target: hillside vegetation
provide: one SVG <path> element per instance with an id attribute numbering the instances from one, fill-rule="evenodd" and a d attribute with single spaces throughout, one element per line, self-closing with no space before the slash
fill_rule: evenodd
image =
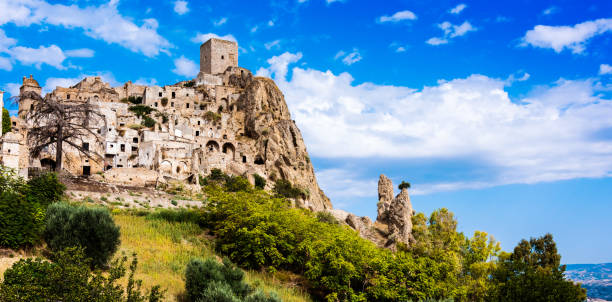
<path id="1" fill-rule="evenodd" d="M 22 215 L 35 228 L 27 229 L 15 224 L 7 224 L 3 232 L 16 238 L 1 244 L 10 247 L 30 247 L 52 242 L 45 253 L 52 262 L 44 260 L 20 260 L 4 273 L 4 280 L 0 287 L 0 301 L 46 301 L 46 295 L 58 301 L 68 301 L 79 291 L 87 301 L 260 301 L 264 302 L 321 300 L 330 301 L 429 301 L 433 299 L 449 301 L 583 301 L 586 297 L 584 289 L 565 279 L 552 234 L 521 241 L 511 253 L 502 252 L 494 239 L 483 232 L 475 232 L 471 238 L 457 231 L 457 220 L 448 209 L 435 210 L 430 216 L 419 213 L 413 217 L 413 235 L 417 244 L 399 247 L 396 252 L 380 248 L 359 236 L 357 232 L 328 215 L 292 207 L 283 185 L 276 185 L 274 194 L 254 188 L 241 176 L 228 176 L 216 170 L 210 175 L 203 179 L 205 198 L 201 197 L 202 207 L 191 209 L 124 210 L 77 206 L 59 202 L 56 194 L 41 195 L 30 185 L 8 174 L 0 182 L 4 195 L 20 200 L 20 207 L 11 207 L 10 198 L 0 198 L 0 214 Z M 50 188 L 42 193 L 63 191 L 58 179 L 48 175 L 37 181 L 37 186 Z M 119 240 L 103 234 L 112 234 L 119 229 Z M 63 263 L 72 270 L 65 270 L 53 263 Z M 75 280 L 71 284 L 55 280 Z M 117 250 L 112 259 L 105 258 Z M 65 227 L 60 233 L 55 226 Z"/>

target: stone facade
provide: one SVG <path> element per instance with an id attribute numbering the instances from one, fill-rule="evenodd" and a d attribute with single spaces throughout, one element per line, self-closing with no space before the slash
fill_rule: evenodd
<path id="1" fill-rule="evenodd" d="M 238 67 L 238 44 L 235 42 L 212 38 L 200 46 L 200 72 L 207 74 L 220 74 L 225 72 L 228 67 Z"/>
<path id="2" fill-rule="evenodd" d="M 308 198 L 296 200 L 297 205 L 315 210 L 331 209 L 331 203 L 319 187 L 299 130 L 293 121 L 281 92 L 272 80 L 253 76 L 249 70 L 237 66 L 237 46 L 235 42 L 212 39 L 202 45 L 202 71 L 196 79 L 165 86 L 143 86 L 128 82 L 118 87 L 112 87 L 97 77 L 88 77 L 72 87 L 58 87 L 49 94 L 65 102 L 87 102 L 95 106 L 104 117 L 98 121 L 92 120 L 89 125 L 96 135 L 84 138 L 81 143 L 98 156 L 91 158 L 83 156 L 75 149 L 64 144 L 65 154 L 62 164 L 64 171 L 74 175 L 101 174 L 108 181 L 149 185 L 175 180 L 196 184 L 199 176 L 207 175 L 215 167 L 229 174 L 247 176 L 253 183 L 253 174 L 258 174 L 267 179 L 267 189 L 271 189 L 276 179 L 286 179 L 308 192 Z M 26 99 L 19 102 L 19 113 L 13 133 L 3 139 L 3 162 L 20 170 L 54 168 L 55 151 L 53 146 L 48 147 L 39 158 L 28 158 L 27 136 L 28 126 L 27 116 L 33 101 Z M 154 110 L 147 117 L 155 122 L 153 127 L 144 127 L 144 118 L 136 116 L 131 99 Z M 21 92 L 32 91 L 40 93 L 41 89 L 37 82 L 31 77 L 24 77 Z M 142 168 L 152 172 L 136 176 Z"/>

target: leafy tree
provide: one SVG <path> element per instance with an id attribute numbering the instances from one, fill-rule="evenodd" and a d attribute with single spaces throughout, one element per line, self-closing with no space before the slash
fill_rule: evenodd
<path id="1" fill-rule="evenodd" d="M 32 246 L 39 242 L 44 223 L 44 209 L 33 204 L 27 201 L 26 197 L 21 193 L 13 191 L 4 191 L 0 193 L 0 246 L 16 249 L 25 246 Z"/>
<path id="2" fill-rule="evenodd" d="M 7 302 L 43 302 L 47 301 L 102 302 L 161 302 L 165 293 L 157 285 L 144 294 L 141 290 L 142 281 L 133 279 L 137 266 L 137 259 L 135 253 L 129 269 L 129 274 L 126 289 L 121 285 L 120 279 L 126 275 L 125 263 L 129 260 L 125 256 L 113 261 L 107 275 L 97 270 L 93 275 L 90 269 L 90 260 L 86 258 L 82 249 L 72 247 L 54 254 L 53 263 L 39 258 L 34 259 L 30 258 L 20 260 L 4 273 L 4 282 L 0 284 L 0 301 Z"/>
<path id="3" fill-rule="evenodd" d="M 304 197 L 306 194 L 303 190 L 293 185 L 290 181 L 283 179 L 278 179 L 275 183 L 273 190 L 274 192 L 280 196 L 289 198 L 293 198 Z"/>
<path id="4" fill-rule="evenodd" d="M 228 192 L 248 191 L 251 190 L 251 185 L 249 181 L 245 177 L 239 176 L 226 177 L 225 188 Z"/>
<path id="5" fill-rule="evenodd" d="M 515 301 L 519 302 L 524 301 L 573 301 L 577 302 L 586 300 L 586 290 L 564 277 L 565 265 L 560 265 L 561 256 L 557 252 L 556 245 L 551 234 L 547 234 L 541 237 L 523 240 L 516 246 L 511 254 L 503 254 L 500 258 L 500 265 L 493 275 L 495 285 L 489 301 Z"/>
<path id="6" fill-rule="evenodd" d="M 12 126 L 9 111 L 5 108 L 3 106 L 2 113 L 2 134 L 4 134 L 10 131 Z"/>
<path id="7" fill-rule="evenodd" d="M 79 246 L 84 248 L 85 253 L 94 267 L 105 266 L 117 249 L 120 242 L 119 237 L 119 227 L 116 226 L 107 208 L 89 208 L 82 206 L 74 206 L 64 203 L 55 203 L 50 205 L 47 211 L 44 237 L 51 250 L 56 251 L 60 251 L 68 247 Z"/>
<path id="8" fill-rule="evenodd" d="M 185 276 L 186 283 L 185 284 L 187 296 L 190 301 L 215 302 L 218 301 L 241 301 L 246 297 L 253 292 L 252 288 L 244 282 L 244 272 L 233 264 L 226 257 L 222 264 L 211 258 L 204 260 L 198 259 L 192 259 L 187 266 Z"/>
<path id="9" fill-rule="evenodd" d="M 56 173 L 45 173 L 31 179 L 27 182 L 28 190 L 26 194 L 29 201 L 33 203 L 37 203 L 45 208 L 52 203 L 60 201 L 66 189 L 66 186 L 60 182 Z"/>

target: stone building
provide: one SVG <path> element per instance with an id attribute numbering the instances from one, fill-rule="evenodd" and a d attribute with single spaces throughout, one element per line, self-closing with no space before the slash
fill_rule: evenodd
<path id="1" fill-rule="evenodd" d="M 272 80 L 253 76 L 249 70 L 238 67 L 238 43 L 212 38 L 200 47 L 201 57 L 200 72 L 195 79 L 165 86 L 144 86 L 129 82 L 114 88 L 97 77 L 88 77 L 72 87 L 58 87 L 48 95 L 64 102 L 86 102 L 94 105 L 105 118 L 90 122 L 89 126 L 96 135 L 80 138 L 79 144 L 97 155 L 90 159 L 64 143 L 63 171 L 75 175 L 113 175 L 107 179 L 130 184 L 138 179 L 138 183 L 154 184 L 171 180 L 177 180 L 197 184 L 198 176 L 206 175 L 215 167 L 229 174 L 247 176 L 253 183 L 253 173 L 266 177 L 269 190 L 277 179 L 286 179 L 305 190 L 306 197 L 296 201 L 299 206 L 316 210 L 331 209 L 331 203 L 319 187 L 299 130 L 292 119 L 282 94 Z M 51 145 L 37 158 L 30 158 L 27 143 L 28 123 L 27 117 L 34 100 L 22 99 L 19 103 L 19 115 L 14 119 L 15 129 L 2 139 L 2 162 L 24 172 L 34 169 L 52 169 L 55 165 L 55 150 Z M 37 81 L 32 76 L 25 78 L 19 92 L 32 91 L 41 94 L 41 88 Z M 145 114 L 139 113 L 145 107 L 152 112 Z M 143 168 L 153 173 L 139 173 Z"/>

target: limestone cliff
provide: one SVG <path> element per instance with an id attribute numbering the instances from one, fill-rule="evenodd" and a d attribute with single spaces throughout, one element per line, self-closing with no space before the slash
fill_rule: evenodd
<path id="1" fill-rule="evenodd" d="M 331 202 L 319 187 L 300 131 L 291 117 L 282 93 L 273 81 L 266 78 L 256 77 L 246 88 L 238 101 L 238 109 L 246 113 L 244 118 L 245 134 L 256 141 L 256 158 L 265 168 L 270 178 L 274 180 L 278 177 L 288 180 L 299 187 L 305 189 L 309 198 L 305 200 L 298 200 L 299 206 L 315 210 L 332 209 Z"/>

